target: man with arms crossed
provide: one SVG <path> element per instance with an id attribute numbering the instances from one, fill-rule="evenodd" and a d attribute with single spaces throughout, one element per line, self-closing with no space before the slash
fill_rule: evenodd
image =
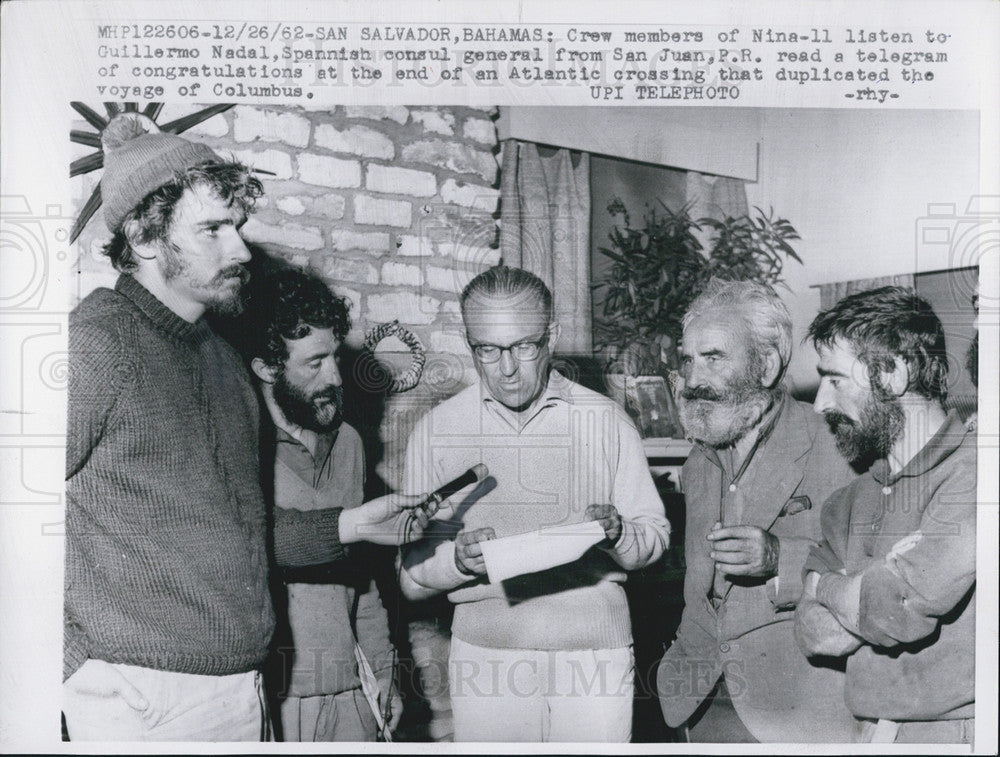
<path id="1" fill-rule="evenodd" d="M 848 460 L 875 461 L 864 475 L 834 494 L 822 508 L 823 543 L 813 550 L 806 565 L 805 593 L 797 611 L 796 636 L 806 654 L 846 657 L 848 707 L 862 724 L 864 741 L 892 743 L 971 743 L 974 727 L 976 560 L 976 438 L 954 411 L 944 412 L 948 366 L 942 325 L 929 305 L 909 289 L 886 287 L 846 297 L 814 320 L 808 333 L 819 351 L 820 386 L 815 405 L 836 435 L 838 449 Z"/>
<path id="2" fill-rule="evenodd" d="M 521 269 L 497 266 L 475 277 L 462 293 L 461 304 L 467 339 L 480 381 L 437 406 L 416 424 L 407 449 L 406 482 L 411 492 L 449 480 L 476 464 L 485 464 L 495 478 L 497 488 L 447 514 L 458 533 L 453 539 L 426 539 L 404 556 L 403 589 L 413 599 L 445 591 L 455 605 L 449 671 L 456 741 L 630 741 L 634 667 L 630 618 L 623 587 L 626 572 L 654 562 L 667 546 L 669 529 L 635 428 L 618 405 L 551 370 L 552 352 L 560 329 L 553 319 L 551 292 L 535 275 Z M 606 537 L 575 562 L 489 584 L 481 545 L 484 540 L 533 532 L 546 526 L 597 521 Z"/>
<path id="3" fill-rule="evenodd" d="M 105 130 L 102 193 L 106 223 L 114 236 L 105 251 L 121 274 L 114 289 L 97 288 L 70 314 L 64 624 L 64 711 L 71 740 L 257 740 L 269 737 L 269 724 L 258 669 L 266 656 L 275 623 L 268 589 L 264 506 L 259 479 L 257 398 L 239 357 L 201 318 L 207 310 L 237 314 L 250 254 L 238 231 L 262 189 L 245 166 L 223 160 L 204 145 L 158 131 L 151 121 L 131 112 L 114 119 Z M 420 499 L 392 496 L 359 508 L 376 524 L 406 516 L 399 509 Z M 306 514 L 294 520 L 290 541 L 312 539 L 316 526 Z M 344 524 L 333 523 L 323 533 L 332 541 L 345 539 Z M 345 538 L 357 538 L 363 518 L 355 518 Z"/>
<path id="4" fill-rule="evenodd" d="M 664 655 L 658 671 L 658 690 L 665 720 L 693 742 L 840 742 L 852 740 L 854 723 L 843 703 L 843 673 L 811 663 L 798 651 L 793 635 L 793 611 L 802 589 L 801 573 L 809 548 L 819 540 L 819 507 L 828 494 L 854 477 L 846 463 L 837 457 L 832 437 L 806 405 L 791 399 L 781 382 L 791 356 L 792 328 L 787 308 L 770 287 L 758 283 L 712 280 L 683 318 L 682 378 L 677 389 L 682 424 L 695 445 L 681 473 L 686 505 L 684 608 L 676 639 Z"/>

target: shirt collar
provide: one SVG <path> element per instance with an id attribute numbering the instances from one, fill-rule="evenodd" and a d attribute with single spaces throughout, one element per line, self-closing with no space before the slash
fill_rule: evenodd
<path id="1" fill-rule="evenodd" d="M 483 406 L 498 414 L 513 426 L 523 428 L 542 411 L 560 403 L 574 404 L 575 400 L 572 389 L 573 385 L 571 381 L 554 369 L 550 369 L 549 377 L 545 388 L 532 408 L 521 414 L 516 414 L 492 396 L 484 382 L 480 380 L 479 384 L 480 396 Z M 512 423 L 516 415 L 518 423 Z"/>
<path id="2" fill-rule="evenodd" d="M 550 369 L 549 376 L 546 386 L 537 402 L 539 407 L 546 405 L 551 401 L 562 401 L 572 404 L 575 400 L 572 391 L 572 382 L 556 370 Z M 490 394 L 485 382 L 480 380 L 479 385 L 481 401 L 492 405 L 505 407 Z"/>
<path id="3" fill-rule="evenodd" d="M 871 470 L 873 477 L 879 484 L 890 485 L 904 477 L 916 477 L 924 474 L 939 465 L 961 445 L 970 431 L 955 410 L 950 410 L 943 424 L 918 453 L 897 473 L 891 473 L 888 461 L 882 458 L 873 464 Z"/>
<path id="4" fill-rule="evenodd" d="M 116 282 L 115 291 L 127 298 L 141 311 L 146 315 L 159 330 L 182 341 L 197 345 L 211 335 L 210 328 L 203 318 L 191 324 L 173 312 L 132 276 L 128 274 L 121 274 Z"/>
<path id="5" fill-rule="evenodd" d="M 323 461 L 328 458 L 337 438 L 339 429 L 331 432 L 317 433 L 317 445 L 316 454 L 312 455 L 306 446 L 284 429 L 279 426 L 275 425 L 276 432 L 275 438 L 279 451 L 281 450 L 283 445 L 296 445 L 308 454 L 312 456 L 315 462 Z"/>

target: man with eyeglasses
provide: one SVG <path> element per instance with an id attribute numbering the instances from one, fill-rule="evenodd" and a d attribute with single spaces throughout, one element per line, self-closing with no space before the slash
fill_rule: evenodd
<path id="1" fill-rule="evenodd" d="M 616 403 L 563 377 L 550 366 L 560 327 L 553 320 L 552 295 L 544 283 L 528 271 L 499 265 L 475 277 L 461 295 L 466 336 L 480 381 L 434 408 L 416 424 L 407 449 L 405 477 L 407 491 L 426 491 L 483 462 L 493 478 L 454 510 L 440 510 L 429 540 L 411 546 L 403 558 L 402 587 L 414 600 L 446 591 L 454 607 L 449 673 L 456 741 L 630 741 L 634 667 L 630 618 L 622 583 L 627 572 L 653 563 L 668 545 L 669 528 L 635 427 Z M 590 521 L 600 523 L 605 539 L 574 561 L 491 584 L 483 555 L 483 541 Z"/>

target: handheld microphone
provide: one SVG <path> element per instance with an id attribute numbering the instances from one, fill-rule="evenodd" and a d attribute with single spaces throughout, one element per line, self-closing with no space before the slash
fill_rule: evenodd
<path id="1" fill-rule="evenodd" d="M 483 481 L 489 474 L 487 466 L 481 463 L 473 466 L 460 476 L 446 483 L 429 495 L 418 507 L 426 510 L 433 506 L 438 505 L 445 500 L 466 486 Z"/>
<path id="2" fill-rule="evenodd" d="M 446 483 L 430 494 L 420 503 L 411 510 L 405 524 L 403 543 L 410 543 L 412 536 L 412 530 L 419 517 L 419 513 L 423 513 L 426 518 L 430 518 L 432 514 L 443 501 L 463 488 L 472 484 L 482 482 L 489 474 L 488 468 L 483 464 L 476 464 L 460 476 Z"/>

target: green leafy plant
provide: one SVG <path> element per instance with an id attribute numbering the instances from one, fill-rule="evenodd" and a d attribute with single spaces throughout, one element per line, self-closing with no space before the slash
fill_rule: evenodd
<path id="1" fill-rule="evenodd" d="M 784 285 L 783 268 L 787 259 L 803 262 L 788 242 L 801 238 L 789 221 L 755 207 L 753 214 L 719 220 L 710 218 L 691 219 L 689 204 L 673 211 L 660 200 L 659 209 L 650 207 L 644 215 L 642 228 L 632 228 L 629 213 L 620 199 L 616 198 L 606 208 L 611 215 L 623 214 L 624 227 L 615 226 L 609 235 L 610 245 L 599 250 L 613 262 L 607 280 L 595 284 L 595 289 L 603 290 L 602 317 L 595 325 L 599 347 L 607 349 L 612 359 L 629 350 L 644 349 L 666 337 L 679 344 L 683 314 L 711 277 L 757 281 L 773 285 Z M 695 233 L 703 228 L 712 230 L 711 246 L 706 255 Z"/>

